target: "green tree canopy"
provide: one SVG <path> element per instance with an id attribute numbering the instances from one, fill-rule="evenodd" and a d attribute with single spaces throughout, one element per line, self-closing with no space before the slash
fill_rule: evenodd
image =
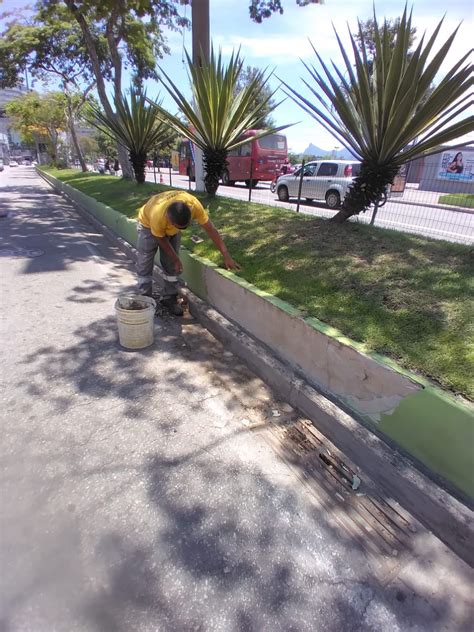
<path id="1" fill-rule="evenodd" d="M 282 4 L 282 0 L 251 0 L 249 7 L 249 13 L 252 20 L 258 23 L 262 23 L 263 19 L 271 17 L 275 13 L 284 14 L 284 9 Z M 296 4 L 302 7 L 311 4 L 324 4 L 324 0 L 296 0 Z"/>
<path id="2" fill-rule="evenodd" d="M 0 37 L 0 87 L 12 87 L 21 79 L 24 71 L 28 71 L 33 77 L 47 84 L 60 85 L 67 99 L 67 114 L 68 126 L 75 150 L 84 171 L 87 169 L 78 140 L 75 126 L 79 113 L 95 83 L 90 67 L 80 28 L 65 6 L 60 4 L 46 8 L 39 2 L 32 12 L 26 11 L 20 16 L 10 13 L 6 27 Z"/>
<path id="3" fill-rule="evenodd" d="M 47 83 L 55 80 L 68 86 L 72 84 L 77 90 L 79 79 L 81 88 L 93 81 L 87 53 L 80 28 L 65 6 L 59 4 L 46 8 L 41 2 L 36 4 L 32 12 L 26 11 L 19 15 L 15 13 L 5 13 L 6 27 L 1 34 L 0 43 L 0 87 L 12 87 L 22 79 L 24 71 L 28 70 L 33 76 Z"/>
<path id="4" fill-rule="evenodd" d="M 41 95 L 35 92 L 30 92 L 7 104 L 6 113 L 13 121 L 14 128 L 18 130 L 23 140 L 29 142 L 33 140 L 36 144 L 46 141 L 53 163 L 56 164 L 60 132 L 66 131 L 67 125 L 67 104 L 65 95 L 61 92 L 50 92 Z"/>
<path id="5" fill-rule="evenodd" d="M 131 69 L 136 85 L 148 78 L 157 78 L 156 69 L 156 59 L 169 52 L 162 30 L 163 28 L 176 29 L 188 26 L 190 21 L 180 15 L 178 9 L 180 5 L 178 0 L 91 0 L 43 0 L 47 10 L 53 10 L 59 4 L 64 5 L 81 30 L 83 42 L 87 52 L 90 69 L 96 80 L 99 97 L 103 108 L 108 115 L 113 112 L 106 90 L 106 80 L 110 80 L 113 85 L 115 99 L 120 101 L 122 93 L 122 75 L 124 69 Z"/>
<path id="6" fill-rule="evenodd" d="M 145 78 L 156 78 L 156 59 L 169 52 L 163 33 L 163 28 L 176 29 L 187 27 L 190 22 L 179 14 L 181 0 L 81 0 L 39 0 L 31 10 L 11 12 L 7 17 L 7 27 L 0 38 L 0 86 L 14 85 L 26 68 L 43 80 L 55 73 L 64 85 L 72 85 L 76 90 L 78 80 L 85 92 L 86 86 L 95 84 L 103 110 L 109 116 L 114 116 L 113 99 L 108 98 L 107 81 L 112 83 L 114 99 L 120 101 L 122 93 L 122 78 L 124 69 L 131 69 L 135 84 L 140 84 Z M 120 158 L 126 175 L 131 173 L 125 150 L 122 150 Z"/>
<path id="7" fill-rule="evenodd" d="M 262 120 L 260 124 L 262 129 L 275 126 L 275 122 L 270 113 L 275 109 L 276 105 L 275 101 L 272 97 L 273 91 L 268 84 L 262 85 L 262 86 L 260 91 L 255 98 L 255 104 L 261 106 L 262 112 Z M 236 96 L 260 74 L 262 72 L 256 67 L 247 65 L 241 72 L 238 78 L 234 94 Z"/>
<path id="8" fill-rule="evenodd" d="M 365 51 L 369 59 L 372 61 L 376 53 L 376 23 L 373 17 L 359 23 L 359 30 L 353 34 L 358 47 L 361 52 Z M 388 39 L 388 43 L 391 49 L 395 47 L 397 35 L 400 25 L 401 17 L 394 19 L 384 19 L 384 31 Z M 417 30 L 413 25 L 410 30 L 408 42 L 408 52 L 412 50 Z"/>
<path id="9" fill-rule="evenodd" d="M 81 136 L 78 141 L 84 156 L 87 161 L 92 162 L 96 159 L 99 153 L 99 145 L 96 138 L 91 136 Z M 115 150 L 115 143 L 114 148 Z"/>
<path id="10" fill-rule="evenodd" d="M 114 158 L 117 154 L 117 143 L 115 137 L 112 137 L 97 129 L 93 137 L 97 143 L 99 156 L 106 158 Z"/>

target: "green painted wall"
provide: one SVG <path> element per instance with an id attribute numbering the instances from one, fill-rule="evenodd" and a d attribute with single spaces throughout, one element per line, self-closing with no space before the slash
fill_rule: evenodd
<path id="1" fill-rule="evenodd" d="M 391 415 L 383 415 L 378 427 L 381 431 L 434 471 L 442 475 L 471 497 L 474 498 L 474 413 L 438 389 L 431 387 L 426 387 L 416 393 L 405 398 Z"/>
<path id="2" fill-rule="evenodd" d="M 205 301 L 207 298 L 207 289 L 205 279 L 205 265 L 201 260 L 201 258 L 191 253 L 182 247 L 180 257 L 183 263 L 183 276 L 189 288 L 200 298 Z"/>

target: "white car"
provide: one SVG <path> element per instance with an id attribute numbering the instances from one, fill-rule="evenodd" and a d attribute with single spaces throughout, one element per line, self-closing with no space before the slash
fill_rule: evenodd
<path id="1" fill-rule="evenodd" d="M 0 172 L 4 170 L 4 164 L 3 159 L 0 159 Z"/>
<path id="2" fill-rule="evenodd" d="M 18 166 L 18 162 L 14 160 L 11 160 L 9 164 L 10 167 L 16 167 Z"/>
<path id="3" fill-rule="evenodd" d="M 360 172 L 360 162 L 344 160 L 320 160 L 306 163 L 303 168 L 303 175 L 301 183 L 301 197 L 308 201 L 319 200 L 324 200 L 329 208 L 337 208 L 344 198 L 353 179 Z M 279 177 L 276 183 L 276 192 L 280 201 L 287 201 L 292 198 L 298 197 L 301 173 L 301 168 L 291 174 L 286 174 Z"/>

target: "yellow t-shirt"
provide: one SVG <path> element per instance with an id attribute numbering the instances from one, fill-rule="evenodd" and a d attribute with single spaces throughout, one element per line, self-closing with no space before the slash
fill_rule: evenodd
<path id="1" fill-rule="evenodd" d="M 151 197 L 138 211 L 138 221 L 144 226 L 150 229 L 154 236 L 164 238 L 162 237 L 175 235 L 181 230 L 174 226 L 168 221 L 166 213 L 169 205 L 174 202 L 180 201 L 186 204 L 189 208 L 191 212 L 191 220 L 195 220 L 200 224 L 205 224 L 209 219 L 208 214 L 197 198 L 185 191 L 168 191 Z"/>

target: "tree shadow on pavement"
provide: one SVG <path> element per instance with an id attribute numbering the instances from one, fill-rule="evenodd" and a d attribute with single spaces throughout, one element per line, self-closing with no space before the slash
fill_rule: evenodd
<path id="1" fill-rule="evenodd" d="M 96 236 L 97 232 L 79 219 L 72 211 L 70 204 L 49 190 L 39 191 L 28 186 L 19 186 L 5 189 L 6 193 L 16 193 L 20 198 L 14 199 L 7 196 L 0 201 L 0 212 L 7 212 L 7 216 L 0 219 L 2 230 L 0 237 L 0 248 L 18 252 L 18 256 L 27 251 L 41 250 L 41 255 L 29 258 L 26 254 L 22 273 L 26 274 L 64 270 L 76 261 L 89 260 L 95 254 L 91 249 L 90 238 Z"/>
<path id="2" fill-rule="evenodd" d="M 238 422 L 244 416 L 255 414 L 261 418 L 274 406 L 285 407 L 249 370 L 192 321 L 157 321 L 155 345 L 139 352 L 127 352 L 118 346 L 115 320 L 110 316 L 76 329 L 72 344 L 43 347 L 25 357 L 21 385 L 25 401 L 35 403 L 27 441 L 36 445 L 34 456 L 46 482 L 42 506 L 62 489 L 77 505 L 92 549 L 89 553 L 101 578 L 79 594 L 76 610 L 81 618 L 100 632 L 218 630 L 235 631 L 391 630 L 468 630 L 468 621 L 455 611 L 449 577 L 435 578 L 439 589 L 434 596 L 431 584 L 421 581 L 381 579 L 350 531 L 335 523 L 334 514 L 341 509 L 335 497 L 315 500 L 264 440 Z M 53 426 L 44 426 L 44 415 L 51 417 Z M 99 476 L 100 488 L 94 492 L 93 482 Z M 76 487 L 89 490 L 84 497 Z M 421 532 L 413 540 L 429 537 Z"/>

